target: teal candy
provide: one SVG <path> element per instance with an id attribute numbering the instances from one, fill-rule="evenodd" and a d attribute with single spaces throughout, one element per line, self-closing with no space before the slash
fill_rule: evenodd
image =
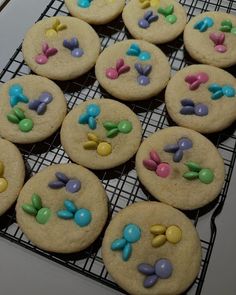
<path id="1" fill-rule="evenodd" d="M 82 113 L 84 114 L 81 114 L 79 118 L 79 122 L 80 124 L 84 124 L 88 123 L 89 115 L 86 113 Z"/>
<path id="2" fill-rule="evenodd" d="M 96 128 L 96 124 L 97 126 L 95 118 L 91 116 L 90 118 L 89 116 L 88 122 L 89 128 L 93 130 L 97 129 Z"/>
<path id="3" fill-rule="evenodd" d="M 17 96 L 23 92 L 23 89 L 21 85 L 19 84 L 13 84 L 10 88 L 8 92 L 10 96 Z"/>
<path id="4" fill-rule="evenodd" d="M 87 209 L 81 208 L 83 209 L 79 209 L 75 214 L 74 219 L 77 224 L 82 227 L 85 227 L 86 226 L 91 222 L 92 218 L 90 211 Z"/>
<path id="5" fill-rule="evenodd" d="M 88 8 L 90 5 L 91 0 L 78 0 L 77 3 L 79 7 L 84 8 Z"/>
<path id="6" fill-rule="evenodd" d="M 113 241 L 111 245 L 111 250 L 115 251 L 116 250 L 122 250 L 125 246 L 127 243 L 128 242 L 124 239 L 117 239 Z"/>
<path id="7" fill-rule="evenodd" d="M 140 53 L 139 58 L 140 60 L 145 61 L 152 59 L 151 58 L 151 54 L 148 52 L 144 51 Z"/>
<path id="8" fill-rule="evenodd" d="M 208 27 L 212 27 L 214 24 L 214 20 L 213 19 L 209 17 L 205 17 L 203 21 L 205 22 L 203 23 L 206 23 Z"/>
<path id="9" fill-rule="evenodd" d="M 77 208 L 74 203 L 74 202 L 69 200 L 65 200 L 64 203 L 65 208 L 69 211 L 69 212 L 74 214 L 77 210 Z M 73 218 L 73 215 L 72 216 Z"/>
<path id="10" fill-rule="evenodd" d="M 141 237 L 141 230 L 137 225 L 133 224 L 129 224 L 127 225 L 126 225 L 123 231 L 123 234 L 124 238 L 128 241 L 126 242 L 132 243 L 137 242 Z"/>
<path id="11" fill-rule="evenodd" d="M 128 261 L 132 253 L 132 247 L 130 243 L 127 243 L 122 252 L 122 258 L 124 261 Z"/>
<path id="12" fill-rule="evenodd" d="M 223 95 L 223 91 L 221 90 L 217 91 L 216 92 L 212 94 L 212 98 L 213 100 L 217 100 L 221 98 Z"/>
<path id="13" fill-rule="evenodd" d="M 11 96 L 10 99 L 10 104 L 13 108 L 16 104 L 17 106 L 18 100 L 17 96 Z"/>
<path id="14" fill-rule="evenodd" d="M 235 95 L 235 90 L 232 86 L 226 85 L 227 86 L 223 86 L 222 89 L 224 95 L 228 97 L 234 97 Z"/>
<path id="15" fill-rule="evenodd" d="M 74 215 L 74 214 L 66 210 L 61 210 L 57 212 L 57 216 L 62 219 L 68 220 L 69 219 L 73 219 Z"/>
<path id="16" fill-rule="evenodd" d="M 100 111 L 100 107 L 98 105 L 94 104 L 89 104 L 91 105 L 87 106 L 87 114 L 90 116 L 95 117 L 99 115 L 101 110 Z"/>
<path id="17" fill-rule="evenodd" d="M 214 92 L 221 90 L 221 86 L 220 85 L 216 83 L 212 83 L 208 88 L 209 91 Z"/>

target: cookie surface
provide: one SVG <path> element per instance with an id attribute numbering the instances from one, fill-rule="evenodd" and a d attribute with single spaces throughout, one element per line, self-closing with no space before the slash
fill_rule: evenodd
<path id="1" fill-rule="evenodd" d="M 100 52 L 100 42 L 98 36 L 92 27 L 85 22 L 76 18 L 72 17 L 56 16 L 58 17 L 52 17 L 39 21 L 28 30 L 25 36 L 22 47 L 24 59 L 27 64 L 33 71 L 39 75 L 47 77 L 51 79 L 60 80 L 69 80 L 81 76 L 93 67 Z"/>
<path id="2" fill-rule="evenodd" d="M 105 24 L 110 22 L 118 16 L 122 11 L 125 5 L 125 0 L 95 0 L 91 1 L 77 0 L 65 0 L 65 4 L 69 11 L 73 16 L 83 20 L 88 23 L 98 25 Z"/>
<path id="3" fill-rule="evenodd" d="M 108 212 L 107 197 L 104 189 L 98 178 L 90 171 L 80 166 L 73 164 L 62 164 L 60 165 L 53 165 L 46 168 L 32 177 L 25 185 L 22 190 L 18 199 L 16 209 L 16 216 L 19 226 L 29 239 L 38 247 L 48 251 L 63 253 L 70 253 L 80 251 L 86 248 L 93 243 L 100 233 L 106 221 Z M 39 204 L 39 198 L 41 198 L 41 210 Z M 55 176 L 59 173 L 60 178 Z M 63 182 L 58 180 L 63 178 Z M 30 210 L 28 205 L 32 205 Z M 36 213 L 31 215 L 29 212 Z M 67 200 L 67 206 L 64 205 Z"/>
<path id="4" fill-rule="evenodd" d="M 130 294 L 141 295 L 153 295 L 158 294 L 169 295 L 182 293 L 195 279 L 200 269 L 201 253 L 200 241 L 196 230 L 189 219 L 181 212 L 167 205 L 157 202 L 140 202 L 129 206 L 118 213 L 111 222 L 108 227 L 105 234 L 102 246 L 102 256 L 107 270 L 117 283 Z M 172 274 L 166 279 L 159 278 L 151 287 L 145 288 L 143 284 L 148 275 L 145 275 L 138 270 L 139 265 L 144 263 L 154 267 L 156 261 L 161 259 L 168 260 L 172 266 Z M 165 227 L 173 226 L 178 227 L 181 236 L 179 241 L 174 244 L 168 240 L 162 245 L 158 247 L 152 247 L 155 235 L 149 231 L 155 225 L 161 225 Z M 127 250 L 112 250 L 111 248 L 115 240 L 123 238 L 125 238 L 126 242 L 133 238 L 133 241 L 128 244 L 131 245 L 131 254 L 127 261 L 122 260 L 122 255 Z M 124 230 L 129 224 L 129 230 L 124 235 Z M 149 276 L 154 272 L 151 268 Z"/>
<path id="5" fill-rule="evenodd" d="M 156 132 L 143 141 L 136 155 L 136 168 L 139 179 L 152 196 L 161 201 L 177 208 L 188 210 L 199 208 L 209 203 L 219 195 L 224 181 L 224 163 L 222 158 L 215 146 L 206 138 L 196 131 L 181 127 L 169 127 Z"/>
<path id="6" fill-rule="evenodd" d="M 7 82 L 1 87 L 0 92 L 1 99 L 0 102 L 0 135 L 10 141 L 23 144 L 34 143 L 43 140 L 53 134 L 60 126 L 66 114 L 67 107 L 64 95 L 60 88 L 53 82 L 46 78 L 33 75 L 27 75 L 21 77 L 15 78 Z M 19 112 L 19 108 L 23 112 Z"/>
<path id="7" fill-rule="evenodd" d="M 15 145 L 8 141 L 0 138 L 0 216 L 6 212 L 11 206 L 15 201 L 17 197 L 19 192 L 23 185 L 25 176 L 25 169 L 23 160 L 21 154 Z"/>
<path id="8" fill-rule="evenodd" d="M 113 96 L 122 100 L 132 101 L 139 100 L 145 100 L 158 94 L 166 86 L 170 76 L 170 67 L 167 59 L 163 52 L 154 45 L 148 42 L 140 40 L 125 40 L 114 44 L 105 49 L 100 55 L 96 63 L 95 70 L 96 77 L 103 88 Z"/>
<path id="9" fill-rule="evenodd" d="M 222 68 L 231 66 L 236 64 L 235 47 L 236 49 L 236 32 L 234 27 L 236 26 L 236 17 L 232 14 L 225 13 L 219 12 L 206 12 L 196 16 L 192 18 L 186 26 L 184 32 L 184 44 L 186 49 L 191 56 L 195 59 L 201 63 L 207 64 Z"/>
<path id="10" fill-rule="evenodd" d="M 165 96 L 165 100 L 168 113 L 171 117 L 178 125 L 192 129 L 202 133 L 209 133 L 219 131 L 231 125 L 236 119 L 236 81 L 234 77 L 224 70 L 212 66 L 204 65 L 192 65 L 177 72 L 167 85 Z"/>
<path id="11" fill-rule="evenodd" d="M 132 36 L 137 39 L 142 39 L 150 42 L 156 44 L 160 44 L 168 42 L 174 39 L 182 33 L 186 24 L 187 20 L 186 13 L 183 6 L 174 0 L 168 0 L 152 1 L 152 4 L 143 3 L 144 1 L 135 0 L 131 0 L 126 6 L 123 11 L 122 16 L 125 25 Z"/>
<path id="12" fill-rule="evenodd" d="M 141 139 L 141 125 L 137 116 L 126 106 L 113 100 L 107 99 L 94 99 L 82 103 L 77 107 L 76 107 L 66 116 L 61 129 L 61 142 L 66 152 L 73 161 L 83 166 L 93 169 L 108 169 L 119 165 L 129 160 L 136 152 L 139 146 Z M 92 114 L 97 112 L 97 116 L 93 116 L 87 117 L 87 121 L 80 121 L 88 113 Z"/>

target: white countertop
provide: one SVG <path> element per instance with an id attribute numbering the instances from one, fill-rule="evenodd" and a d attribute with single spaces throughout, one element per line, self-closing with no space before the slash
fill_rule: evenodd
<path id="1" fill-rule="evenodd" d="M 11 295 L 16 293 L 18 295 L 44 295 L 55 294 L 59 295 L 72 294 L 91 294 L 103 295 L 120 293 L 81 275 L 10 242 L 0 237 L 0 293 L 4 295 Z M 216 219 L 217 227 L 217 235 L 206 277 L 201 295 L 236 295 L 236 282 L 235 278 L 236 270 L 236 257 L 235 253 L 236 245 L 236 232 L 235 228 L 236 220 L 236 182 L 234 181 L 236 176 L 236 170 L 234 169 L 230 187 L 223 211 Z M 24 33 L 37 19 L 45 7 L 49 2 L 49 0 L 11 0 L 0 13 L 0 72 L 23 39 Z"/>

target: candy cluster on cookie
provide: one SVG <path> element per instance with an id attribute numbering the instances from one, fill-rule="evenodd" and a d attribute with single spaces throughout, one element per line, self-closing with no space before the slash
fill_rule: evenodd
<path id="1" fill-rule="evenodd" d="M 125 135 L 131 132 L 133 128 L 132 124 L 129 120 L 125 119 L 118 122 L 109 121 L 105 120 L 102 122 L 102 126 L 105 132 L 105 137 L 101 138 L 96 134 L 97 122 L 97 116 L 98 118 L 102 110 L 98 104 L 89 104 L 86 108 L 85 112 L 80 115 L 78 119 L 78 124 L 87 125 L 89 130 L 94 130 L 94 132 L 87 132 L 87 141 L 83 142 L 83 148 L 86 150 L 95 150 L 99 156 L 109 156 L 112 152 L 112 142 L 106 141 L 115 137 L 121 134 Z"/>
<path id="2" fill-rule="evenodd" d="M 157 176 L 161 178 L 166 178 L 170 177 L 173 169 L 171 163 L 162 162 L 159 155 L 157 151 L 153 149 L 149 153 L 149 158 L 143 160 L 143 166 L 147 169 L 156 173 Z M 197 163 L 193 161 L 188 161 L 184 163 L 187 167 L 189 171 L 186 171 L 182 176 L 187 180 L 191 180 L 198 179 L 201 183 L 208 184 L 214 181 L 214 173 L 211 169 L 206 167 L 202 167 Z M 175 143 L 170 143 L 165 145 L 162 152 L 170 153 L 173 154 L 172 161 L 173 159 L 173 163 L 178 163 L 182 166 L 181 160 L 182 161 L 185 153 L 192 149 L 193 143 L 191 139 L 186 137 L 182 137 Z M 175 168 L 176 170 L 176 165 Z"/>
<path id="3" fill-rule="evenodd" d="M 193 27 L 194 29 L 199 31 L 199 33 L 206 34 L 208 34 L 209 39 L 213 42 L 214 49 L 219 53 L 223 53 L 227 52 L 228 49 L 225 43 L 229 43 L 226 40 L 227 36 L 227 32 L 231 34 L 236 35 L 236 24 L 232 24 L 231 20 L 227 19 L 224 19 L 221 23 L 220 27 L 217 27 L 213 16 L 211 17 L 207 16 L 196 22 Z M 208 28 L 214 28 L 215 30 L 214 32 L 208 33 Z"/>
<path id="4" fill-rule="evenodd" d="M 29 100 L 29 98 L 24 94 L 24 90 L 21 84 L 14 84 L 9 87 L 8 95 L 9 93 L 9 103 L 12 109 L 11 110 L 7 115 L 7 117 L 8 121 L 14 124 L 18 124 L 19 128 L 20 131 L 25 132 L 30 132 L 33 128 L 34 124 L 32 119 L 25 116 L 25 111 L 18 107 L 17 106 L 18 103 L 24 103 L 28 105 L 28 109 L 33 110 L 39 115 L 44 115 L 47 110 L 47 105 L 50 104 L 53 99 L 53 97 L 51 93 L 47 92 L 42 92 L 37 99 Z"/>
<path id="5" fill-rule="evenodd" d="M 65 199 L 62 205 L 62 209 L 55 212 L 51 209 L 43 206 L 41 197 L 38 194 L 34 193 L 31 198 L 31 203 L 26 203 L 22 205 L 22 210 L 26 213 L 35 217 L 36 221 L 40 224 L 45 224 L 48 222 L 52 215 L 56 214 L 59 219 L 68 220 L 73 219 L 75 223 L 81 227 L 85 227 L 85 226 L 89 225 L 92 219 L 92 215 L 90 211 L 86 208 L 80 208 L 76 206 L 73 200 Z M 55 180 L 48 182 L 48 188 L 55 190 L 65 189 L 66 192 L 72 195 L 79 192 L 81 188 L 81 184 L 80 180 L 75 178 L 71 178 L 61 172 L 55 172 Z"/>
<path id="6" fill-rule="evenodd" d="M 1 160 L 0 162 L 0 193 L 1 193 L 7 190 L 8 186 L 8 182 L 6 178 L 4 176 L 4 164 Z"/>
<path id="7" fill-rule="evenodd" d="M 139 225 L 132 223 L 125 225 L 123 229 L 122 236 L 116 239 L 112 242 L 110 247 L 111 251 L 122 251 L 122 260 L 126 262 L 132 259 L 133 247 L 132 245 L 137 243 L 136 250 L 138 250 L 138 247 L 142 247 L 142 239 L 147 238 L 148 234 L 141 229 Z M 139 263 L 137 267 L 137 271 L 144 275 L 144 279 L 143 284 L 144 288 L 149 288 L 155 285 L 158 279 L 166 279 L 170 277 L 172 273 L 173 267 L 172 262 L 168 259 L 163 257 L 163 258 L 153 261 L 153 265 L 145 262 Z M 149 235 L 150 243 L 150 247 L 154 248 L 165 247 L 165 243 L 168 242 L 171 244 L 175 245 L 181 242 L 182 236 L 182 231 L 180 227 L 176 225 L 171 225 L 167 226 L 160 224 L 155 224 L 150 226 L 150 231 Z M 156 251 L 158 252 L 158 248 Z"/>

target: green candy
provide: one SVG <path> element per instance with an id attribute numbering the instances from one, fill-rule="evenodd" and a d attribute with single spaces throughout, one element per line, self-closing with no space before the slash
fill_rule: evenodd
<path id="1" fill-rule="evenodd" d="M 206 168 L 202 169 L 199 173 L 199 177 L 200 181 L 206 184 L 207 184 L 211 183 L 214 179 L 214 175 L 211 169 Z"/>
<path id="2" fill-rule="evenodd" d="M 235 27 L 231 29 L 231 34 L 232 32 L 235 36 L 236 34 L 236 27 Z"/>
<path id="3" fill-rule="evenodd" d="M 126 120 L 123 120 L 119 122 L 118 127 L 118 128 L 121 133 L 125 133 L 126 134 L 131 132 L 132 128 L 132 123 L 130 121 Z"/>
<path id="4" fill-rule="evenodd" d="M 20 121 L 19 125 L 19 129 L 23 132 L 27 132 L 31 131 L 34 125 L 32 120 L 30 119 L 24 119 Z"/>
<path id="5" fill-rule="evenodd" d="M 232 28 L 232 22 L 229 20 L 225 20 L 221 22 L 221 26 L 225 26 L 226 28 L 226 26 L 230 28 Z"/>
<path id="6" fill-rule="evenodd" d="M 177 17 L 174 15 L 169 15 L 166 17 L 166 21 L 170 23 L 170 24 L 174 24 L 177 20 Z"/>
<path id="7" fill-rule="evenodd" d="M 48 221 L 51 215 L 51 210 L 48 208 L 41 208 L 38 212 L 36 216 L 36 219 L 38 223 L 42 224 L 46 224 Z"/>
<path id="8" fill-rule="evenodd" d="M 200 172 L 201 168 L 202 169 L 200 165 L 194 162 L 190 161 L 185 164 L 189 169 L 191 171 L 196 172 Z"/>
<path id="9" fill-rule="evenodd" d="M 104 121 L 103 125 L 106 130 L 111 130 L 115 128 L 117 128 L 117 124 L 113 123 L 109 121 L 105 122 Z"/>
<path id="10" fill-rule="evenodd" d="M 170 5 L 166 8 L 160 7 L 158 10 L 158 12 L 166 17 L 171 14 L 172 14 L 174 10 L 174 6 L 172 5 Z"/>
<path id="11" fill-rule="evenodd" d="M 8 114 L 7 115 L 8 122 L 9 121 L 12 123 L 18 124 L 20 122 L 17 116 L 13 113 L 10 113 Z"/>
<path id="12" fill-rule="evenodd" d="M 33 205 L 29 204 L 24 204 L 23 203 L 22 208 L 24 211 L 25 212 L 28 214 L 35 216 L 37 215 L 37 210 L 35 209 Z"/>
<path id="13" fill-rule="evenodd" d="M 196 172 L 190 171 L 192 172 L 187 172 L 183 174 L 183 177 L 187 179 L 188 180 L 193 180 L 198 178 L 199 177 L 199 173 L 197 172 Z"/>
<path id="14" fill-rule="evenodd" d="M 225 32 L 230 32 L 231 30 L 232 29 L 228 26 L 221 26 L 220 31 Z"/>
<path id="15" fill-rule="evenodd" d="M 42 202 L 40 196 L 36 194 L 33 194 L 31 198 L 32 202 L 32 204 L 36 210 L 40 210 L 42 207 Z"/>
<path id="16" fill-rule="evenodd" d="M 15 107 L 13 110 L 14 114 L 18 117 L 19 120 L 21 120 L 25 119 L 25 116 L 23 111 L 19 108 Z"/>
<path id="17" fill-rule="evenodd" d="M 107 136 L 108 138 L 112 138 L 116 136 L 119 132 L 118 128 L 113 128 L 115 129 L 112 129 L 107 132 Z"/>

